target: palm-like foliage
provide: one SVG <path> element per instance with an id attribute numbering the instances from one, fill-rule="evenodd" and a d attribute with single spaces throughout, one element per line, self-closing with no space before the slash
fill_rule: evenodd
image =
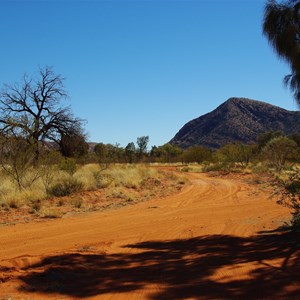
<path id="1" fill-rule="evenodd" d="M 284 82 L 292 91 L 297 102 L 300 106 L 300 0 L 287 0 L 279 3 L 274 0 L 269 0 L 266 5 L 263 26 L 263 32 L 267 37 L 269 41 L 277 53 L 279 57 L 287 61 L 290 65 L 292 73 L 284 78 Z"/>

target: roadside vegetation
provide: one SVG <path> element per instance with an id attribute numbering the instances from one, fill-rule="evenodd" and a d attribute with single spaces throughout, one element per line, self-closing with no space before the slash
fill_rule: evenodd
<path id="1" fill-rule="evenodd" d="M 231 174 L 242 174 L 251 176 L 252 182 L 269 188 L 278 204 L 288 207 L 291 211 L 292 216 L 291 221 L 286 227 L 296 230 L 300 230 L 300 135 L 285 136 L 280 132 L 268 132 L 258 136 L 257 143 L 249 145 L 239 144 L 228 144 L 214 151 L 210 151 L 201 147 L 194 147 L 183 151 L 182 156 L 183 166 L 179 166 L 178 170 L 184 172 L 205 172 L 209 173 L 213 176 L 219 176 Z"/>
<path id="2" fill-rule="evenodd" d="M 140 164 L 112 164 L 103 169 L 101 165 L 97 164 L 90 164 L 78 165 L 74 159 L 68 159 L 61 157 L 59 164 L 43 165 L 28 169 L 22 178 L 22 188 L 19 188 L 17 181 L 14 178 L 2 171 L 0 176 L 1 180 L 0 189 L 0 225 L 10 224 L 44 218 L 56 218 L 74 214 L 74 213 L 118 208 L 127 205 L 135 204 L 156 197 L 163 197 L 180 190 L 186 181 L 182 176 L 175 175 L 170 172 L 164 172 L 154 168 Z"/>
<path id="3" fill-rule="evenodd" d="M 155 197 L 165 196 L 181 188 L 185 180 L 169 172 L 163 172 L 145 165 L 148 161 L 148 150 L 149 136 L 142 136 L 137 138 L 136 145 L 132 142 L 124 149 L 118 145 L 107 145 L 100 143 L 91 148 L 86 141 L 86 135 L 83 128 L 84 120 L 79 119 L 74 116 L 69 106 L 65 106 L 64 102 L 68 96 L 64 86 L 64 78 L 60 75 L 55 74 L 51 67 L 40 68 L 37 74 L 31 78 L 25 75 L 19 83 L 3 85 L 0 95 L 0 224 L 9 224 L 20 221 L 28 221 L 42 217 L 55 218 L 76 212 L 89 211 L 113 208 L 139 202 Z"/>
<path id="4" fill-rule="evenodd" d="M 300 27 L 299 18 L 299 10 L 300 0 L 286 0 L 284 1 L 267 1 L 264 12 L 263 29 L 264 34 L 280 59 L 286 62 L 290 68 L 290 73 L 284 77 L 283 82 L 291 91 L 298 105 L 300 105 L 300 79 L 299 72 L 300 68 L 299 59 L 299 31 Z M 294 168 L 287 177 L 287 180 L 283 180 L 281 186 L 282 186 L 281 197 L 279 203 L 287 206 L 292 209 L 292 218 L 291 225 L 293 229 L 300 230 L 300 188 L 300 171 L 298 168 Z M 299 139 L 295 140 L 299 148 Z"/>
<path id="5" fill-rule="evenodd" d="M 139 137 L 136 144 L 132 142 L 124 149 L 119 145 L 114 145 L 99 143 L 89 149 L 86 142 L 84 147 L 79 143 L 69 140 L 69 148 L 74 150 L 67 156 L 59 147 L 57 150 L 44 147 L 39 148 L 39 156 L 37 160 L 35 149 L 22 138 L 11 137 L 2 139 L 0 166 L 0 201 L 1 223 L 14 223 L 19 217 L 17 212 L 26 216 L 28 220 L 43 218 L 56 218 L 79 212 L 109 209 L 137 203 L 155 197 L 165 196 L 180 190 L 186 182 L 184 172 L 205 172 L 215 176 L 231 174 L 247 174 L 252 176 L 252 182 L 266 186 L 273 190 L 278 203 L 289 207 L 292 213 L 291 228 L 299 230 L 300 192 L 300 135 L 286 136 L 279 132 L 268 132 L 259 136 L 257 143 L 249 145 L 239 144 L 229 144 L 215 150 L 199 146 L 183 149 L 167 144 L 148 150 L 149 137 Z M 175 170 L 183 172 L 181 176 L 171 171 L 162 171 L 162 166 L 175 166 Z"/>
<path id="6" fill-rule="evenodd" d="M 300 210 L 300 166 L 300 135 L 285 136 L 280 132 L 267 132 L 259 136 L 256 144 L 246 145 L 237 143 L 225 145 L 214 150 L 199 146 L 182 149 L 169 143 L 149 149 L 149 136 L 138 136 L 135 142 L 129 142 L 126 147 L 101 143 L 87 144 L 83 127 L 84 121 L 75 117 L 68 106 L 63 106 L 63 101 L 67 96 L 64 86 L 64 80 L 60 75 L 56 75 L 51 68 L 40 69 L 36 78 L 24 77 L 20 84 L 5 85 L 0 94 L 0 224 L 17 222 L 20 218 L 24 221 L 42 217 L 55 218 L 78 212 L 107 209 L 135 203 L 155 197 L 165 196 L 178 190 L 186 183 L 186 179 L 176 173 L 156 168 L 157 165 L 178 165 L 177 170 L 185 172 L 213 172 L 218 175 L 235 172 L 256 174 L 256 182 L 261 182 L 263 178 L 270 178 L 277 190 L 278 203 L 289 207 L 293 211 L 291 224 L 293 229 L 299 228 Z"/>

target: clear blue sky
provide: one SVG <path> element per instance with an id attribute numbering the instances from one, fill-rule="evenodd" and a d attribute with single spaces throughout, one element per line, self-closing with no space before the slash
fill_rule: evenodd
<path id="1" fill-rule="evenodd" d="M 106 1 L 88 0 L 40 0 L 32 1 L 0 0 L 0 84 L 18 82 L 24 73 L 34 75 L 39 66 L 53 66 L 55 72 L 66 78 L 65 84 L 70 96 L 69 102 L 75 115 L 87 120 L 86 130 L 90 141 L 109 143 L 119 143 L 124 146 L 131 141 L 135 142 L 138 136 L 149 135 L 151 145 L 161 145 L 169 141 L 186 122 L 212 110 L 232 96 L 245 97 L 263 101 L 291 110 L 298 109 L 289 91 L 282 86 L 282 78 L 290 72 L 288 66 L 279 60 L 262 34 L 261 25 L 265 1 L 261 0 L 185 0 L 179 1 L 141 0 L 137 1 L 117 0 Z"/>

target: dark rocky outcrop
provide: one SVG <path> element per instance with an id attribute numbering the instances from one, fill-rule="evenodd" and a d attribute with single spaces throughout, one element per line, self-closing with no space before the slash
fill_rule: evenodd
<path id="1" fill-rule="evenodd" d="M 288 111 L 284 109 L 264 102 L 242 98 L 231 98 L 211 112 L 201 116 L 189 122 L 183 126 L 170 142 L 171 144 L 185 148 L 197 145 L 205 146 L 214 149 L 219 147 L 225 144 L 237 142 L 249 144 L 255 142 L 258 136 L 262 133 L 270 131 L 280 131 L 287 135 L 300 133 L 300 112 L 296 111 Z"/>

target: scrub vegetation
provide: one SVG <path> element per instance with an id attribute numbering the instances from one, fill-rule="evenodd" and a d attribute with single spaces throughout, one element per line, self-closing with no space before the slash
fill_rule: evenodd
<path id="1" fill-rule="evenodd" d="M 21 189 L 13 178 L 4 172 L 1 173 L 0 197 L 0 214 L 1 224 L 10 224 L 22 221 L 44 218 L 55 218 L 69 215 L 74 213 L 117 208 L 131 204 L 135 204 L 156 197 L 163 197 L 171 194 L 181 189 L 186 181 L 183 176 L 175 175 L 170 172 L 164 172 L 152 167 L 139 164 L 130 165 L 128 164 L 116 164 L 110 165 L 104 170 L 97 164 L 76 165 L 76 171 L 71 173 L 65 169 L 66 164 L 73 164 L 73 162 L 65 158 L 61 158 L 61 163 L 47 166 L 42 165 L 38 167 L 28 169 L 22 181 L 27 183 Z M 30 178 L 35 178 L 34 183 Z"/>
<path id="2" fill-rule="evenodd" d="M 300 158 L 300 135 L 286 136 L 278 131 L 261 134 L 256 143 L 248 144 L 237 143 L 224 145 L 214 150 L 201 146 L 194 146 L 183 149 L 169 143 L 148 149 L 149 136 L 138 136 L 135 143 L 130 141 L 126 147 L 122 147 L 118 144 L 87 143 L 83 127 L 84 121 L 74 117 L 70 109 L 62 104 L 67 95 L 64 86 L 64 79 L 53 72 L 52 68 L 47 67 L 40 70 L 36 78 L 24 77 L 20 85 L 5 85 L 1 92 L 0 99 L 0 202 L 1 223 L 6 223 L 25 215 L 28 220 L 37 217 L 60 217 L 74 212 L 106 209 L 136 203 L 150 198 L 164 196 L 179 190 L 187 180 L 169 170 L 164 172 L 154 166 L 158 164 L 179 164 L 180 171 L 213 172 L 238 172 L 270 175 L 276 183 L 276 187 L 279 192 L 279 203 L 287 206 L 293 210 L 292 228 L 299 228 L 299 172 L 298 165 Z"/>

